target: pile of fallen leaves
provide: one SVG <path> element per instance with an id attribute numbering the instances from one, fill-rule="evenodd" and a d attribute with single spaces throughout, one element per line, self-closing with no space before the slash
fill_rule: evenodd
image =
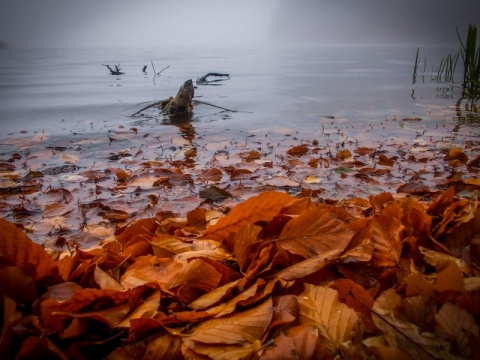
<path id="1" fill-rule="evenodd" d="M 389 193 L 351 199 L 334 205 L 315 202 L 308 198 L 295 198 L 283 192 L 266 192 L 238 204 L 225 216 L 218 218 L 218 213 L 199 208 L 189 212 L 186 218 L 169 217 L 168 213 L 160 212 L 154 217 L 138 220 L 116 232 L 115 237 L 92 249 L 73 249 L 59 253 L 47 253 L 42 246 L 31 241 L 23 231 L 5 220 L 0 220 L 0 297 L 1 321 L 0 351 L 2 358 L 95 359 L 341 359 L 447 359 L 480 358 L 479 324 L 480 312 L 480 214 L 478 201 L 458 197 L 452 187 L 429 201 L 411 197 L 395 198 Z"/>

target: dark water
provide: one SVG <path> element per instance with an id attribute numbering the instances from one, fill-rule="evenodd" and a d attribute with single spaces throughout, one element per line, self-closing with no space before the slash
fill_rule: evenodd
<path id="1" fill-rule="evenodd" d="M 196 90 L 198 99 L 243 112 L 225 114 L 212 107 L 198 106 L 194 118 L 198 125 L 218 126 L 216 132 L 227 126 L 231 130 L 251 130 L 274 126 L 303 129 L 317 127 L 322 116 L 333 116 L 337 122 L 366 122 L 376 124 L 387 118 L 417 116 L 438 121 L 451 119 L 454 113 L 448 111 L 458 94 L 458 88 L 432 81 L 431 67 L 449 52 L 457 49 L 422 49 L 420 73 L 424 73 L 422 57 L 427 57 L 426 73 L 418 76 L 417 84 L 412 85 L 412 74 L 416 48 L 320 48 L 275 48 L 258 50 L 110 49 L 0 50 L 0 140 L 9 134 L 44 132 L 50 135 L 67 135 L 73 133 L 102 132 L 122 126 L 153 124 L 159 118 L 139 119 L 128 116 L 149 103 L 175 94 L 181 84 L 188 79 L 195 79 L 211 71 L 229 73 L 231 78 L 220 86 L 199 86 Z M 120 64 L 124 75 L 112 76 L 103 64 Z M 159 76 L 154 77 L 152 62 L 157 72 L 168 66 Z M 147 64 L 147 73 L 141 72 Z"/>

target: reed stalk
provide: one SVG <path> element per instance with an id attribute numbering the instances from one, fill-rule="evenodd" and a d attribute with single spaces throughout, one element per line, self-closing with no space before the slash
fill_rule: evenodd
<path id="1" fill-rule="evenodd" d="M 461 54 L 464 65 L 463 88 L 463 97 L 472 99 L 476 99 L 480 98 L 480 46 L 477 45 L 477 29 L 476 25 L 470 24 L 469 25 L 466 42 L 463 42 L 457 27 L 457 32 L 461 45 Z"/>

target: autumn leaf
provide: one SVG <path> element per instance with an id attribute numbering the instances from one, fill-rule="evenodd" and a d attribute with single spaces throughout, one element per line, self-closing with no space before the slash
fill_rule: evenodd
<path id="1" fill-rule="evenodd" d="M 327 340 L 326 346 L 330 351 L 334 351 L 343 343 L 352 339 L 355 334 L 355 328 L 359 319 L 355 311 L 344 304 L 339 302 L 338 292 L 328 287 L 305 284 L 303 292 L 297 297 L 300 307 L 300 324 L 316 326 L 319 330 L 320 335 Z"/>
<path id="2" fill-rule="evenodd" d="M 223 218 L 219 219 L 215 225 L 207 227 L 203 235 L 206 238 L 221 241 L 228 241 L 240 228 L 249 223 L 254 223 L 258 221 L 270 221 L 282 208 L 293 200 L 291 196 L 285 193 L 277 192 L 266 192 L 251 198 L 242 203 L 235 206 L 229 214 Z"/>
<path id="3" fill-rule="evenodd" d="M 468 157 L 464 152 L 463 150 L 457 147 L 452 147 L 448 152 L 444 159 L 449 161 L 451 165 L 464 164 L 468 162 Z"/>
<path id="4" fill-rule="evenodd" d="M 272 318 L 273 310 L 272 301 L 268 300 L 255 308 L 224 317 L 203 321 L 193 332 L 190 338 L 195 341 L 207 344 L 242 344 L 246 342 L 251 343 L 259 339 L 265 332 Z"/>
<path id="5" fill-rule="evenodd" d="M 277 242 L 279 246 L 293 254 L 299 255 L 305 258 L 314 257 L 318 255 L 328 254 L 331 256 L 332 250 L 338 254 L 346 248 L 353 235 L 352 231 L 346 226 L 344 222 L 338 219 L 326 209 L 322 208 L 314 208 L 301 213 L 298 217 L 294 218 L 287 223 L 283 229 Z"/>
<path id="6" fill-rule="evenodd" d="M 182 354 L 181 351 L 182 342 L 180 337 L 176 336 L 173 336 L 169 334 L 165 334 L 150 342 L 148 345 L 141 360 L 171 359 L 180 359 Z"/>
<path id="7" fill-rule="evenodd" d="M 443 335 L 448 338 L 454 339 L 454 343 L 455 355 L 461 356 L 466 358 L 472 355 L 468 337 L 473 336 L 477 339 L 479 338 L 479 326 L 477 325 L 473 316 L 466 311 L 455 304 L 449 303 L 445 303 L 435 316 L 436 328 L 436 332 Z"/>
<path id="8" fill-rule="evenodd" d="M 392 217 L 384 215 L 377 215 L 371 219 L 366 228 L 371 232 L 371 236 L 374 247 L 372 260 L 376 266 L 384 267 L 391 266 L 398 266 L 400 258 L 402 246 L 401 237 L 400 238 L 401 233 L 404 228 L 400 221 Z"/>
<path id="9" fill-rule="evenodd" d="M 257 239 L 258 235 L 262 229 L 261 227 L 253 224 L 248 224 L 237 230 L 239 231 L 235 234 L 234 243 L 234 253 L 241 270 L 245 271 L 250 261 L 252 261 L 251 246 Z"/>
<path id="10" fill-rule="evenodd" d="M 223 175 L 222 171 L 216 168 L 209 168 L 207 169 L 203 169 L 199 175 L 198 174 L 198 179 L 204 182 L 212 181 L 213 182 L 218 182 L 222 180 Z"/>
<path id="11" fill-rule="evenodd" d="M 434 334 L 426 332 L 422 332 L 417 326 L 396 316 L 396 314 L 402 306 L 402 298 L 396 293 L 395 289 L 392 288 L 385 291 L 377 298 L 373 308 L 374 312 L 372 317 L 376 325 L 383 333 L 385 338 L 391 347 L 397 347 L 406 352 L 416 359 L 446 359 L 451 358 L 451 354 L 448 352 L 449 346 L 446 341 L 434 336 Z"/>
<path id="12" fill-rule="evenodd" d="M 43 247 L 38 244 L 32 242 L 25 233 L 13 224 L 0 218 L 0 256 L 6 258 L 10 263 L 23 268 L 35 280 L 47 279 L 59 281 L 59 272 L 56 264 L 53 260 L 51 256 L 46 253 Z"/>
<path id="13" fill-rule="evenodd" d="M 339 151 L 336 154 L 336 158 L 343 160 L 344 160 L 351 157 L 352 156 L 351 152 L 347 149 Z"/>
<path id="14" fill-rule="evenodd" d="M 308 146 L 304 145 L 299 145 L 297 146 L 296 146 L 287 150 L 287 154 L 291 156 L 299 157 L 303 156 L 307 154 L 309 150 Z"/>

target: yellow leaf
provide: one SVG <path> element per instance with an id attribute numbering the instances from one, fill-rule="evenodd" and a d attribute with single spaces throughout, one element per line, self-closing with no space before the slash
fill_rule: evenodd
<path id="1" fill-rule="evenodd" d="M 313 325 L 318 327 L 321 336 L 328 340 L 327 346 L 332 352 L 341 344 L 352 339 L 354 335 L 354 330 L 359 320 L 358 316 L 355 311 L 339 301 L 338 292 L 328 287 L 305 284 L 304 291 L 298 296 L 298 300 L 300 307 L 300 323 L 306 325 Z"/>

